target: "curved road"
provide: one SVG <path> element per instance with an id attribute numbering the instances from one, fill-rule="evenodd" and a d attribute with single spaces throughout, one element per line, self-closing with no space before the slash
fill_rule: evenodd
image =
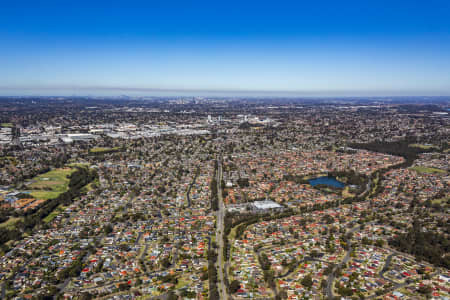
<path id="1" fill-rule="evenodd" d="M 191 203 L 190 192 L 192 188 L 192 187 L 195 183 L 199 173 L 197 168 L 195 172 L 195 174 L 193 180 L 190 184 L 186 193 L 186 196 L 188 204 L 188 208 L 192 207 L 191 206 Z"/>
<path id="2" fill-rule="evenodd" d="M 342 265 L 347 263 L 349 261 L 352 250 L 351 245 L 349 249 L 346 254 L 346 255 L 342 261 L 338 264 L 336 265 L 327 279 L 326 294 L 328 299 L 333 299 L 334 297 L 332 289 L 332 287 L 335 277 L 335 273 L 336 269 L 341 267 Z M 348 231 L 348 233 L 353 233 L 358 230 L 359 230 L 361 226 L 357 226 Z"/>

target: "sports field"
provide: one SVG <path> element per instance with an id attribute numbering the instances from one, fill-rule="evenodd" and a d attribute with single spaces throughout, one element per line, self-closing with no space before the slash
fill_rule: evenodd
<path id="1" fill-rule="evenodd" d="M 72 173 L 76 171 L 76 168 L 59 168 L 37 176 L 32 179 L 32 182 L 29 186 L 30 194 L 37 199 L 44 199 L 44 200 L 56 198 L 62 193 L 68 191 L 68 185 L 70 181 L 69 177 Z"/>

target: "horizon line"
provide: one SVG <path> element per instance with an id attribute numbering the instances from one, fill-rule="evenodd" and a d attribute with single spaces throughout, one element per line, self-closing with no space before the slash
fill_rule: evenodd
<path id="1" fill-rule="evenodd" d="M 183 96 L 183 93 L 190 94 L 184 96 L 192 96 L 205 93 L 212 97 L 214 93 L 218 97 L 227 95 L 232 96 L 275 97 L 335 97 L 450 97 L 450 91 L 422 90 L 380 89 L 360 89 L 356 90 L 346 89 L 338 90 L 334 89 L 326 90 L 276 90 L 240 89 L 236 88 L 224 89 L 216 88 L 166 88 L 144 87 L 102 86 L 62 86 L 0 86 L 0 97 L 25 97 L 29 96 L 33 97 L 66 97 L 71 96 L 88 97 L 97 96 L 111 97 L 130 96 L 132 95 L 111 95 L 111 93 L 117 92 L 142 93 L 149 93 L 154 95 L 143 94 L 132 96 L 139 97 L 157 97 L 161 96 L 153 93 L 162 93 L 166 96 Z M 15 93 L 7 95 L 5 91 L 23 91 L 23 94 Z M 88 91 L 90 91 L 97 95 L 88 94 L 84 94 Z M 54 91 L 49 93 L 44 91 Z M 169 95 L 173 93 L 177 95 Z M 69 95 L 65 93 L 72 93 Z M 204 95 L 198 95 L 200 97 Z"/>

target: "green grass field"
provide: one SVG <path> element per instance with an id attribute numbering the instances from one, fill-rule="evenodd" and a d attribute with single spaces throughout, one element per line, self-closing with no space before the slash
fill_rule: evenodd
<path id="1" fill-rule="evenodd" d="M 70 180 L 68 177 L 77 170 L 74 168 L 63 168 L 59 169 L 56 169 L 32 178 L 32 184 L 29 185 L 31 195 L 37 199 L 52 199 L 58 197 L 62 193 L 67 191 Z"/>
<path id="2" fill-rule="evenodd" d="M 11 123 L 2 123 L 1 122 L 0 127 L 4 127 L 11 128 L 13 127 L 13 124 Z"/>
<path id="3" fill-rule="evenodd" d="M 410 147 L 423 149 L 426 150 L 434 148 L 438 149 L 437 148 L 437 147 L 433 145 L 417 144 L 409 144 L 408 146 Z"/>
<path id="4" fill-rule="evenodd" d="M 450 200 L 450 197 L 443 197 L 445 198 L 436 199 L 432 200 L 433 205 L 434 204 L 437 203 L 439 204 L 446 203 Z"/>
<path id="5" fill-rule="evenodd" d="M 351 198 L 355 197 L 355 194 L 354 194 L 350 192 L 350 188 L 351 187 L 347 186 L 342 190 L 342 194 L 341 192 L 343 198 Z"/>
<path id="6" fill-rule="evenodd" d="M 445 173 L 445 171 L 440 169 L 427 167 L 418 166 L 415 166 L 410 168 L 410 169 L 414 170 L 419 173 Z"/>
<path id="7" fill-rule="evenodd" d="M 175 285 L 175 289 L 179 289 L 185 286 L 190 285 L 191 285 L 191 283 L 189 279 L 185 277 L 179 277 L 178 280 L 178 282 L 176 286 Z"/>
<path id="8" fill-rule="evenodd" d="M 91 182 L 85 186 L 83 187 L 82 192 L 86 192 L 86 193 L 90 191 L 94 190 L 95 185 L 99 186 L 99 182 L 98 179 L 97 179 L 92 182 Z"/>
<path id="9" fill-rule="evenodd" d="M 88 163 L 71 163 L 67 165 L 70 167 L 88 167 L 91 165 Z"/>
<path id="10" fill-rule="evenodd" d="M 46 224 L 52 221 L 56 216 L 64 211 L 66 207 L 61 205 L 60 205 L 55 209 L 48 215 L 43 219 L 44 223 L 46 223 Z"/>
<path id="11" fill-rule="evenodd" d="M 15 224 L 23 218 L 20 217 L 10 217 L 8 220 L 2 223 L 0 223 L 0 228 L 7 228 L 9 229 L 14 228 Z"/>
<path id="12" fill-rule="evenodd" d="M 5 157 L 0 157 L 0 161 L 10 161 L 11 163 L 16 164 L 17 162 L 16 158 L 11 156 L 3 156 Z"/>
<path id="13" fill-rule="evenodd" d="M 112 148 L 106 147 L 94 147 L 89 150 L 90 153 L 105 153 L 118 151 L 121 148 L 117 147 Z"/>

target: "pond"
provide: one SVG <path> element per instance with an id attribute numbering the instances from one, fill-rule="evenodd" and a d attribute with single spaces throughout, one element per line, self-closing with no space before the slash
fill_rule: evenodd
<path id="1" fill-rule="evenodd" d="M 339 181 L 335 178 L 331 176 L 322 176 L 324 177 L 320 177 L 308 180 L 308 181 L 311 186 L 315 186 L 321 184 L 322 184 L 338 188 L 342 188 L 346 186 L 345 185 L 344 183 Z"/>

